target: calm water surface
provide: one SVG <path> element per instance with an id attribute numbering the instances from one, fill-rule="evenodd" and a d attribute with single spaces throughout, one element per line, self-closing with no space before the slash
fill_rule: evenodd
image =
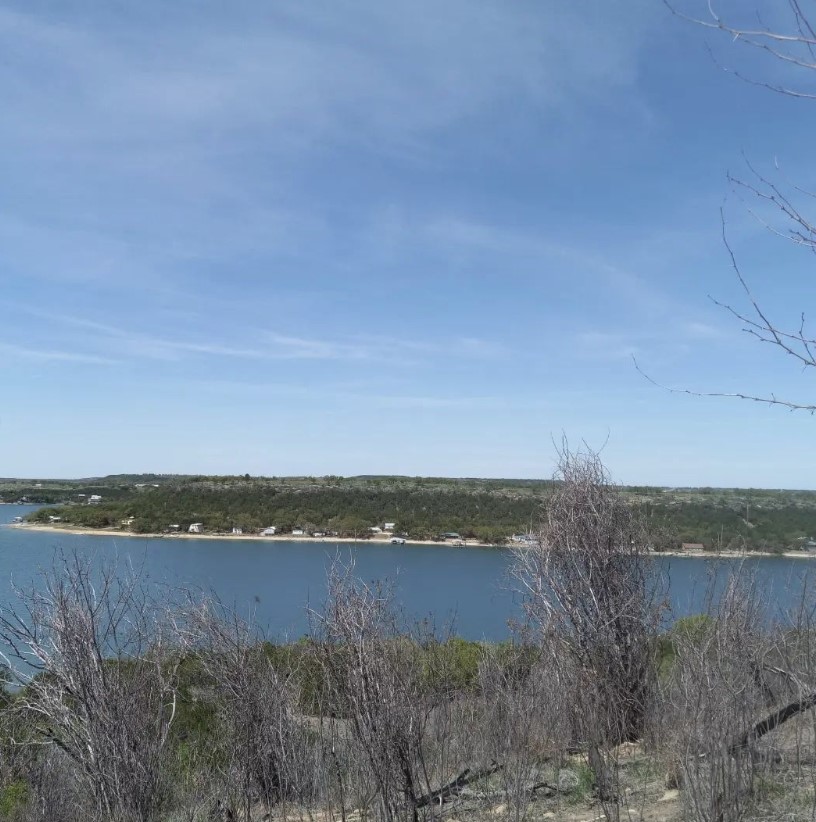
<path id="1" fill-rule="evenodd" d="M 253 608 L 259 621 L 277 638 L 296 638 L 308 631 L 307 607 L 319 607 L 325 595 L 325 574 L 336 556 L 347 562 L 353 556 L 358 577 L 396 580 L 397 598 L 408 614 L 420 618 L 432 613 L 438 625 L 454 619 L 455 632 L 470 639 L 498 640 L 509 636 L 508 619 L 521 617 L 520 597 L 513 594 L 509 571 L 513 556 L 505 549 L 433 546 L 346 544 L 220 540 L 122 538 L 34 532 L 2 527 L 16 516 L 31 512 L 31 506 L 0 505 L 0 602 L 6 604 L 14 598 L 13 585 L 25 587 L 36 583 L 39 572 L 51 565 L 56 550 L 73 551 L 96 560 L 111 560 L 123 567 L 129 564 L 144 570 L 151 581 L 215 591 L 225 601 L 248 613 Z M 655 561 L 668 580 L 668 597 L 674 618 L 704 609 L 704 593 L 711 574 L 721 588 L 740 561 L 658 557 Z M 782 613 L 803 589 L 807 576 L 816 573 L 816 559 L 757 557 L 743 562 L 767 588 L 770 610 Z"/>

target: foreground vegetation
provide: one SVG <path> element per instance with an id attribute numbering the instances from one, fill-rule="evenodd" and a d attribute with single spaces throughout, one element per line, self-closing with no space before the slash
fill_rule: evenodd
<path id="1" fill-rule="evenodd" d="M 630 648 L 604 660 L 580 649 L 604 647 L 610 637 L 596 612 L 589 623 L 543 627 L 536 614 L 513 642 L 495 645 L 463 641 L 402 620 L 386 584 L 364 584 L 347 569 L 334 570 L 325 606 L 313 615 L 311 635 L 292 645 L 265 643 L 253 627 L 216 601 L 179 594 L 172 603 L 154 600 L 138 579 L 112 577 L 69 556 L 60 560 L 39 594 L 22 599 L 35 607 L 24 624 L 5 609 L 0 622 L 0 634 L 11 648 L 19 687 L 5 692 L 0 703 L 0 818 L 7 820 L 154 820 L 368 819 L 392 822 L 433 818 L 611 820 L 626 818 L 670 820 L 811 819 L 816 788 L 816 733 L 806 708 L 816 703 L 812 611 L 800 608 L 793 623 L 776 630 L 763 622 L 759 595 L 748 578 L 736 579 L 708 614 L 680 621 L 665 634 L 644 621 L 634 634 L 620 622 Z M 612 609 L 623 617 L 632 609 L 619 597 Z M 636 679 L 626 678 L 627 666 L 638 660 Z"/>
<path id="2" fill-rule="evenodd" d="M 537 529 L 541 511 L 556 487 L 552 481 L 379 477 L 292 477 L 286 478 L 143 476 L 124 475 L 95 480 L 22 482 L 14 480 L 0 481 L 0 499 L 13 502 L 22 498 L 50 505 L 31 516 L 32 521 L 48 523 L 53 516 L 68 524 L 92 528 L 126 528 L 137 533 L 165 533 L 173 524 L 185 531 L 192 522 L 201 522 L 207 532 L 228 533 L 235 527 L 249 534 L 274 525 L 281 534 L 299 526 L 308 533 L 319 531 L 360 539 L 368 537 L 370 527 L 396 522 L 396 531 L 417 539 L 432 539 L 442 533 L 453 532 L 488 543 L 501 543 L 513 534 Z M 621 489 L 625 499 L 642 509 L 652 524 L 656 549 L 676 549 L 683 543 L 698 543 L 708 550 L 751 549 L 768 551 L 801 550 L 816 534 L 816 492 L 745 489 L 668 489 L 633 487 Z M 102 497 L 97 505 L 86 504 L 92 494 Z"/>
<path id="3" fill-rule="evenodd" d="M 185 592 L 157 596 L 137 578 L 114 575 L 64 556 L 36 590 L 0 612 L 0 639 L 8 655 L 12 683 L 0 706 L 0 817 L 16 820 L 156 821 L 296 819 L 395 822 L 443 818 L 608 820 L 647 819 L 734 822 L 744 819 L 812 820 L 816 799 L 816 667 L 814 605 L 805 595 L 781 623 L 768 621 L 767 598 L 738 570 L 724 591 L 712 591 L 708 613 L 678 622 L 668 631 L 663 581 L 650 572 L 645 523 L 592 456 L 564 456 L 559 481 L 541 515 L 542 541 L 518 554 L 514 572 L 528 615 L 512 642 L 493 646 L 462 641 L 435 630 L 432 621 L 407 625 L 386 583 L 360 581 L 350 567 L 332 569 L 326 602 L 312 614 L 310 636 L 290 646 L 265 643 L 255 628 L 216 600 Z"/>

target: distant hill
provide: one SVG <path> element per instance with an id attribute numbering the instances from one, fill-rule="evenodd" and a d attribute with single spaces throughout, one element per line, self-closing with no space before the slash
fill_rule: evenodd
<path id="1" fill-rule="evenodd" d="M 186 528 L 191 522 L 201 522 L 208 531 L 227 532 L 236 527 L 250 532 L 274 525 L 282 533 L 295 527 L 360 537 L 371 527 L 394 521 L 397 531 L 422 539 L 449 531 L 490 542 L 501 542 L 512 534 L 536 529 L 553 484 L 552 480 L 388 476 L 321 476 L 273 477 L 140 474 L 122 474 L 103 477 L 69 480 L 0 479 L 0 501 L 27 501 L 54 506 L 35 515 L 41 520 L 58 515 L 64 522 L 91 527 L 125 527 L 143 533 L 162 533 L 173 525 Z M 676 547 L 685 542 L 701 543 L 708 549 L 742 548 L 772 550 L 799 548 L 816 535 L 816 492 L 799 490 L 692 488 L 663 488 L 632 486 L 623 490 L 633 504 L 640 505 L 654 526 L 656 547 Z M 91 496 L 101 497 L 94 505 L 87 504 Z"/>

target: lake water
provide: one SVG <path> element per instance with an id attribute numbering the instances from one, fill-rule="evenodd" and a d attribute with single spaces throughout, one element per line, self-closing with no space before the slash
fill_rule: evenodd
<path id="1" fill-rule="evenodd" d="M 500 640 L 509 636 L 508 619 L 522 617 L 521 599 L 513 593 L 509 572 L 513 555 L 506 549 L 433 546 L 350 544 L 225 540 L 86 536 L 29 531 L 5 527 L 16 516 L 31 512 L 30 506 L 0 505 L 0 602 L 6 604 L 14 599 L 13 587 L 31 587 L 41 570 L 51 566 L 56 551 L 76 552 L 97 561 L 109 560 L 124 568 L 129 564 L 143 570 L 151 581 L 217 592 L 222 600 L 248 614 L 252 609 L 272 637 L 295 639 L 308 631 L 308 607 L 319 607 L 324 598 L 326 574 L 335 558 L 355 561 L 355 573 L 366 580 L 386 578 L 395 581 L 398 600 L 408 614 L 420 618 L 432 613 L 438 626 L 453 619 L 456 633 L 470 639 Z M 674 618 L 703 610 L 705 588 L 712 574 L 721 588 L 740 561 L 679 557 L 655 557 L 657 566 L 668 578 L 668 596 Z M 816 568 L 816 559 L 758 557 L 745 560 L 744 565 L 755 572 L 759 582 L 767 586 L 767 600 L 772 611 L 781 612 L 791 606 Z"/>

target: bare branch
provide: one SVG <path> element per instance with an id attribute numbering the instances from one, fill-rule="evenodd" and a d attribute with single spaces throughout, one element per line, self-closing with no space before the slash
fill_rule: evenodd
<path id="1" fill-rule="evenodd" d="M 766 396 L 760 396 L 737 392 L 713 392 L 695 391 L 691 389 L 679 388 L 664 385 L 658 382 L 642 369 L 634 357 L 633 362 L 636 369 L 646 380 L 655 386 L 670 393 L 683 394 L 696 397 L 725 398 L 746 400 L 768 405 L 780 406 L 792 411 L 804 411 L 812 414 L 816 412 L 816 404 L 802 404 L 780 399 L 774 395 Z"/>

